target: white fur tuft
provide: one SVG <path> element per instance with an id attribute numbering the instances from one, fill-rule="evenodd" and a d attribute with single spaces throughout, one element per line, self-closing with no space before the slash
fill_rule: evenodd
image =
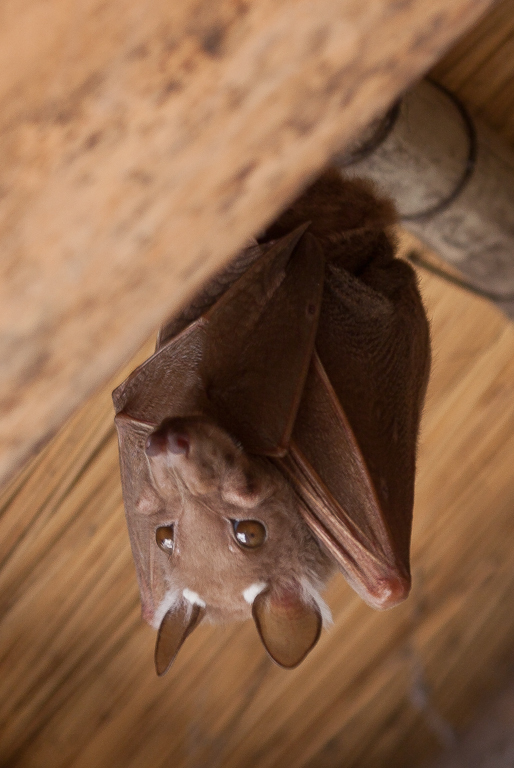
<path id="1" fill-rule="evenodd" d="M 180 601 L 180 593 L 176 590 L 169 590 L 165 595 L 155 612 L 150 625 L 155 629 L 158 629 L 165 615 L 172 606 Z"/>
<path id="2" fill-rule="evenodd" d="M 258 582 L 253 584 L 252 584 L 243 591 L 242 594 L 246 602 L 252 605 L 257 595 L 263 591 L 266 588 L 267 584 L 263 582 Z"/>
<path id="3" fill-rule="evenodd" d="M 198 605 L 205 608 L 206 604 L 204 600 L 195 592 L 186 588 L 182 592 L 183 597 L 190 603 L 193 605 Z"/>
<path id="4" fill-rule="evenodd" d="M 205 607 L 205 602 L 200 598 L 198 594 L 188 589 L 183 589 L 182 594 L 177 589 L 168 591 L 155 611 L 151 624 L 154 629 L 159 629 L 161 623 L 165 615 L 170 609 L 184 598 L 192 605 L 196 604 Z"/>
<path id="5" fill-rule="evenodd" d="M 330 609 L 321 596 L 318 590 L 304 577 L 302 580 L 302 585 L 305 595 L 310 597 L 317 605 L 321 614 L 323 626 L 326 627 L 333 624 L 333 618 Z"/>

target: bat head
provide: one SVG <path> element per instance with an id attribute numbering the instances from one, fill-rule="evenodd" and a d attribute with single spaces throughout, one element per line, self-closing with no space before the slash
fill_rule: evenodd
<path id="1" fill-rule="evenodd" d="M 264 645 L 274 660 L 286 668 L 296 666 L 317 642 L 326 608 L 318 591 L 332 571 L 331 561 L 321 550 L 297 511 L 297 500 L 291 487 L 269 460 L 247 455 L 237 441 L 210 420 L 193 417 L 168 419 L 148 436 L 145 447 L 154 499 L 145 526 L 149 541 L 151 569 L 142 588 L 144 616 L 159 632 L 156 651 L 157 672 L 161 675 L 168 669 L 185 638 L 203 618 L 217 623 L 253 617 Z M 157 595 L 152 583 L 165 583 L 165 592 Z"/>

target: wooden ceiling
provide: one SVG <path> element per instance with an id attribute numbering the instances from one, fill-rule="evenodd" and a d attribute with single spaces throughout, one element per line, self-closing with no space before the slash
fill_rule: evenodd
<path id="1" fill-rule="evenodd" d="M 157 680 L 153 667 L 154 632 L 141 622 L 136 581 L 124 522 L 110 391 L 137 362 L 133 362 L 74 415 L 54 439 L 13 482 L 2 497 L 0 525 L 0 594 L 2 599 L 0 702 L 1 711 L 0 764 L 10 768 L 248 768 L 403 768 L 416 768 L 439 746 L 451 743 L 455 733 L 472 717 L 485 691 L 498 687 L 514 659 L 514 328 L 492 305 L 431 275 L 420 273 L 421 287 L 432 326 L 434 362 L 420 443 L 413 544 L 413 594 L 405 604 L 387 613 L 374 613 L 337 576 L 326 593 L 335 624 L 300 668 L 287 673 L 268 661 L 252 626 L 200 627 L 187 642 L 168 676 Z M 435 67 L 434 75 L 450 87 L 505 138 L 514 144 L 514 0 L 504 0 Z"/>

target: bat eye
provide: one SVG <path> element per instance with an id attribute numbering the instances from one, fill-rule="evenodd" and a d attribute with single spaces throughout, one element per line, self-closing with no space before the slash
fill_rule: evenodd
<path id="1" fill-rule="evenodd" d="M 173 551 L 174 543 L 174 533 L 173 526 L 162 526 L 156 529 L 156 541 L 159 547 L 165 552 L 170 553 Z"/>
<path id="2" fill-rule="evenodd" d="M 258 521 L 254 520 L 233 520 L 232 523 L 235 537 L 238 544 L 242 547 L 250 549 L 257 548 L 263 545 L 267 537 L 266 527 Z"/>

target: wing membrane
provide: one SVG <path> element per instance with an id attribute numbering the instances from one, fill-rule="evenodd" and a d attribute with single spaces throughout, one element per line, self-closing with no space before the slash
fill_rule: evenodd
<path id="1" fill-rule="evenodd" d="M 310 370 L 291 443 L 289 455 L 280 462 L 293 484 L 303 503 L 302 512 L 309 526 L 335 559 L 350 584 L 372 607 L 389 607 L 405 597 L 410 585 L 408 563 L 403 563 L 394 547 L 394 541 L 380 505 L 364 459 L 348 421 L 319 359 L 316 355 Z"/>
<path id="2" fill-rule="evenodd" d="M 240 440 L 248 452 L 279 456 L 286 452 L 313 350 L 322 294 L 324 262 L 321 250 L 315 239 L 306 234 L 304 225 L 279 241 L 248 269 L 207 312 L 162 347 L 135 371 L 113 394 L 116 409 L 138 420 L 157 425 L 165 418 L 201 414 L 211 417 Z"/>

